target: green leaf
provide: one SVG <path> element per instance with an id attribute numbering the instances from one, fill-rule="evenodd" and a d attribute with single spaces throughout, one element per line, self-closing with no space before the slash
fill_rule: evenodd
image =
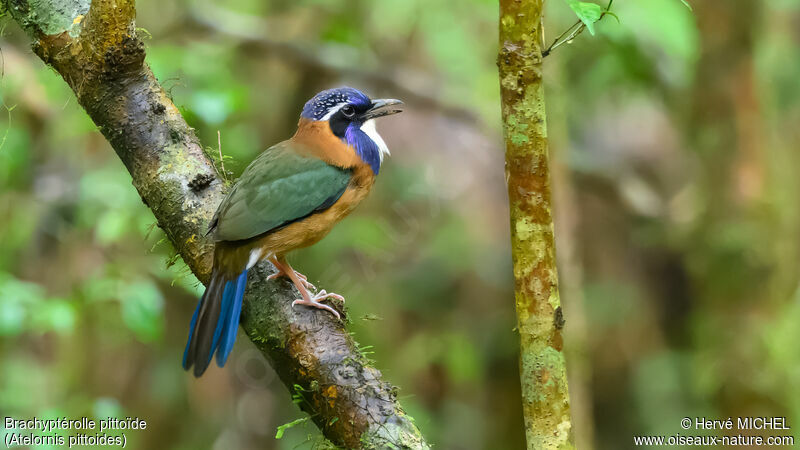
<path id="1" fill-rule="evenodd" d="M 122 317 L 124 322 L 142 342 L 150 342 L 160 339 L 163 329 L 163 299 L 161 293 L 153 283 L 146 281 L 136 281 L 121 288 L 120 298 L 122 309 Z"/>
<path id="2" fill-rule="evenodd" d="M 75 306 L 66 300 L 53 298 L 42 302 L 36 307 L 34 314 L 31 314 L 31 322 L 32 328 L 42 332 L 53 331 L 63 333 L 69 332 L 73 330 L 77 321 L 77 314 Z"/>
<path id="3" fill-rule="evenodd" d="M 100 244 L 107 245 L 117 242 L 135 225 L 134 218 L 129 215 L 127 211 L 120 208 L 114 208 L 107 211 L 101 215 L 96 223 L 95 230 L 95 236 Z"/>
<path id="4" fill-rule="evenodd" d="M 277 427 L 277 431 L 275 437 L 277 439 L 281 439 L 287 429 L 291 428 L 304 423 L 308 421 L 310 417 L 306 417 L 298 419 L 291 422 L 281 425 Z"/>
<path id="5" fill-rule="evenodd" d="M 693 10 L 691 6 L 688 2 L 687 0 L 680 0 L 690 11 L 694 11 Z"/>
<path id="6" fill-rule="evenodd" d="M 7 335 L 15 335 L 23 332 L 29 327 L 30 317 L 36 314 L 40 305 L 45 301 L 44 289 L 37 284 L 21 281 L 4 272 L 0 272 L 0 336 Z"/>
<path id="7" fill-rule="evenodd" d="M 92 408 L 93 414 L 95 418 L 100 420 L 114 417 L 116 418 L 123 417 L 124 413 L 123 409 L 117 399 L 109 397 L 100 397 L 95 400 Z"/>
<path id="8" fill-rule="evenodd" d="M 231 93 L 226 91 L 198 91 L 193 94 L 191 98 L 191 105 L 194 113 L 207 123 L 212 125 L 216 125 L 225 121 L 230 114 L 234 112 L 234 102 Z"/>
<path id="9" fill-rule="evenodd" d="M 603 8 L 598 4 L 587 2 L 583 2 L 576 0 L 567 0 L 570 7 L 584 24 L 588 30 L 593 35 L 595 35 L 594 23 L 599 20 L 603 13 Z"/>

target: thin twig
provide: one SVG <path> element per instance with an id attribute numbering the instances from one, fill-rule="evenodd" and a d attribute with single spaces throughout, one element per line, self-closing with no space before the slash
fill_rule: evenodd
<path id="1" fill-rule="evenodd" d="M 583 32 L 586 26 L 581 20 L 579 20 L 558 36 L 549 47 L 542 52 L 542 57 L 546 57 L 554 50 L 562 44 L 570 42 Z M 610 9 L 613 3 L 613 0 L 609 0 L 609 3 L 596 22 L 599 22 L 606 14 L 610 12 Z M 570 33 L 571 32 L 577 25 L 579 27 Z M 563 37 L 569 35 L 565 38 Z"/>
<path id="2" fill-rule="evenodd" d="M 547 49 L 542 52 L 542 56 L 545 57 L 549 55 L 552 51 L 564 43 L 569 42 L 582 32 L 585 28 L 585 24 L 579 20 L 558 37 L 554 41 Z M 573 31 L 566 39 L 561 39 L 571 30 L 577 26 L 579 27 Z"/>
<path id="3" fill-rule="evenodd" d="M 222 173 L 223 178 L 227 179 L 227 173 L 224 166 L 224 159 L 221 147 L 221 135 L 220 130 L 217 131 L 218 139 L 218 147 L 220 162 Z"/>

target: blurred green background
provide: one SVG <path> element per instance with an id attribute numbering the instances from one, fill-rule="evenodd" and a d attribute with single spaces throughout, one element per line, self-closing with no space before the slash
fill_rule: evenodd
<path id="1" fill-rule="evenodd" d="M 581 449 L 631 449 L 633 434 L 675 434 L 683 417 L 787 416 L 791 427 L 800 419 L 800 267 L 800 151 L 800 3 L 794 0 L 697 0 L 691 12 L 678 0 L 616 1 L 613 8 L 621 22 L 605 17 L 593 37 L 585 33 L 545 58 L 548 122 L 553 168 L 556 222 L 575 431 Z M 137 24 L 146 40 L 149 64 L 210 151 L 217 152 L 219 130 L 226 168 L 236 177 L 259 151 L 291 135 L 303 103 L 320 89 L 349 84 L 374 96 L 402 98 L 408 111 L 378 125 L 393 153 L 369 199 L 323 241 L 289 259 L 315 283 L 346 296 L 354 333 L 389 381 L 399 386 L 401 400 L 431 443 L 442 449 L 513 449 L 523 444 L 498 88 L 495 63 L 498 7 L 494 1 L 355 0 L 231 0 L 223 3 L 139 0 Z M 27 38 L 8 17 L 2 19 L 0 95 L 0 417 L 137 416 L 148 421 L 147 431 L 127 433 L 129 449 L 317 449 L 323 442 L 313 425 L 298 425 L 275 440 L 276 427 L 303 416 L 250 341 L 241 336 L 226 369 L 211 368 L 200 381 L 182 372 L 179 361 L 200 286 L 172 250 L 132 186 L 128 174 L 61 79 L 32 54 Z M 566 2 L 549 1 L 546 10 L 547 43 L 576 20 Z"/>

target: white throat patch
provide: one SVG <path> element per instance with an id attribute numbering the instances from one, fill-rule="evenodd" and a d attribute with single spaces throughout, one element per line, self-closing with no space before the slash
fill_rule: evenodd
<path id="1" fill-rule="evenodd" d="M 385 155 L 391 155 L 387 145 L 377 131 L 374 119 L 371 119 L 366 121 L 362 124 L 360 128 L 379 148 L 380 152 L 380 160 L 382 164 Z"/>

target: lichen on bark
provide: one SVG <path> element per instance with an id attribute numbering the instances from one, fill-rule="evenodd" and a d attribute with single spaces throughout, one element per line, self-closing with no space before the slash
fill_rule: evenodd
<path id="1" fill-rule="evenodd" d="M 500 28 L 498 61 L 506 151 L 506 174 L 510 207 L 512 254 L 514 267 L 517 326 L 521 342 L 520 372 L 527 445 L 529 449 L 574 449 L 562 333 L 564 320 L 558 291 L 548 158 L 546 120 L 541 64 L 541 31 L 542 1 L 500 0 Z"/>
<path id="2" fill-rule="evenodd" d="M 39 30 L 45 34 L 52 35 L 67 32 L 74 36 L 78 34 L 81 27 L 82 18 L 87 14 L 90 4 L 89 0 L 66 1 L 60 0 L 34 0 L 26 1 L 8 0 L 6 7 L 26 31 Z"/>
<path id="3" fill-rule="evenodd" d="M 34 52 L 59 73 L 130 172 L 133 184 L 180 255 L 201 282 L 208 282 L 213 244 L 206 236 L 208 222 L 225 194 L 226 185 L 203 150 L 194 132 L 168 97 L 145 62 L 145 48 L 136 34 L 134 0 L 94 0 L 89 7 L 87 0 L 0 0 L 2 5 L 32 38 Z M 267 276 L 275 270 L 267 263 L 259 263 L 251 272 L 242 311 L 242 328 L 271 363 L 286 386 L 292 391 L 299 385 L 305 390 L 306 399 L 301 406 L 332 443 L 349 448 L 428 448 L 420 432 L 396 400 L 395 390 L 363 356 L 342 323 L 329 315 L 307 308 L 291 308 L 291 301 L 300 295 L 286 280 L 267 281 Z M 180 355 L 176 355 L 176 370 L 180 370 Z"/>

